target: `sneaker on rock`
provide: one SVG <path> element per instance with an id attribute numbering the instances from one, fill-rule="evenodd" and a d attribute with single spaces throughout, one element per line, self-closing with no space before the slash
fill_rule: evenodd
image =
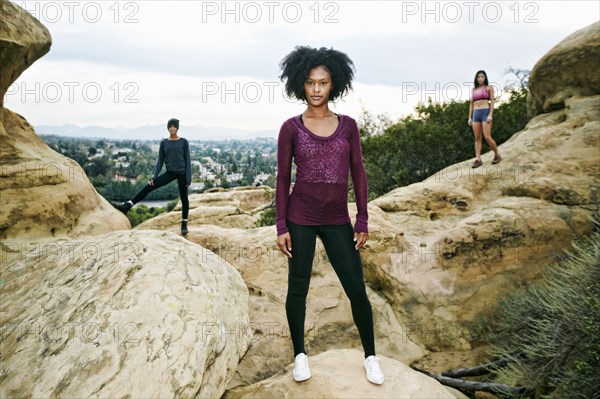
<path id="1" fill-rule="evenodd" d="M 300 382 L 309 379 L 311 375 L 308 364 L 308 359 L 305 353 L 299 353 L 295 358 L 295 366 L 293 370 L 293 376 L 296 382 Z"/>
<path id="2" fill-rule="evenodd" d="M 372 383 L 380 385 L 384 382 L 384 377 L 379 364 L 380 359 L 375 356 L 371 355 L 365 359 L 364 363 L 364 367 L 366 371 L 367 375 L 367 379 Z"/>

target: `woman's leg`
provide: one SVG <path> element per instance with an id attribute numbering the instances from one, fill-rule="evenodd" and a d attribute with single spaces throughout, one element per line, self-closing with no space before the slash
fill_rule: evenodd
<path id="1" fill-rule="evenodd" d="M 476 160 L 480 160 L 482 148 L 482 122 L 477 122 L 473 121 L 472 124 L 473 132 L 474 134 L 475 144 Z"/>
<path id="2" fill-rule="evenodd" d="M 483 134 L 488 144 L 493 151 L 496 157 L 500 156 L 499 155 L 496 142 L 494 140 L 491 136 L 492 124 L 492 122 L 488 123 L 486 122 L 482 122 L 483 130 Z"/>
<path id="3" fill-rule="evenodd" d="M 287 224 L 291 239 L 291 249 L 292 258 L 288 258 L 288 290 L 285 304 L 287 317 L 294 350 L 294 357 L 301 353 L 306 353 L 304 345 L 304 331 L 306 304 L 306 299 L 309 287 L 311 275 L 316 242 L 316 226 L 305 226 L 294 224 L 288 220 Z"/>
<path id="4" fill-rule="evenodd" d="M 154 185 L 147 184 L 143 189 L 139 191 L 131 201 L 135 204 L 142 200 L 151 192 L 169 183 L 178 177 L 176 175 L 170 173 L 170 172 L 166 172 L 159 176 L 153 181 Z"/>
<path id="5" fill-rule="evenodd" d="M 186 184 L 186 179 L 185 175 L 178 175 L 177 178 L 180 197 L 182 205 L 182 219 L 187 221 L 189 212 L 188 188 Z"/>
<path id="6" fill-rule="evenodd" d="M 323 243 L 330 262 L 342 284 L 343 288 L 351 303 L 353 318 L 359 332 L 366 358 L 371 355 L 375 355 L 374 332 L 372 310 L 366 291 L 363 274 L 362 264 L 359 252 L 355 248 L 355 243 L 353 239 L 354 232 L 351 223 L 341 225 L 330 225 L 322 226 L 319 230 L 319 235 Z"/>

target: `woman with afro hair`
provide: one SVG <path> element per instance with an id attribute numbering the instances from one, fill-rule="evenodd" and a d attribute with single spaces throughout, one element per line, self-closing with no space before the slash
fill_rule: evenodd
<path id="1" fill-rule="evenodd" d="M 306 103 L 307 109 L 301 114 L 287 119 L 281 126 L 278 138 L 276 192 L 276 222 L 278 247 L 288 258 L 288 288 L 285 306 L 295 357 L 293 376 L 296 381 L 304 381 L 311 377 L 304 341 L 304 328 L 306 303 L 317 236 L 321 239 L 329 259 L 351 303 L 352 314 L 360 336 L 365 355 L 364 365 L 369 382 L 382 385 L 384 378 L 375 352 L 372 308 L 366 292 L 359 249 L 364 246 L 368 235 L 367 214 L 368 185 L 362 156 L 358 125 L 352 117 L 332 112 L 327 104 L 346 94 L 352 87 L 354 64 L 346 54 L 333 49 L 298 46 L 281 61 L 280 65 L 287 95 Z M 356 221 L 353 229 L 348 210 L 348 175 L 350 171 L 357 207 Z M 290 194 L 292 158 L 297 166 L 296 181 Z"/>

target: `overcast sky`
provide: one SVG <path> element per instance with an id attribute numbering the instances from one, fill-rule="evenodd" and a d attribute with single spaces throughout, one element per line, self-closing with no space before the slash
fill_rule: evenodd
<path id="1" fill-rule="evenodd" d="M 13 1 L 37 17 L 50 31 L 53 42 L 49 53 L 24 72 L 5 96 L 5 106 L 23 115 L 34 125 L 60 125 L 69 123 L 81 126 L 132 127 L 161 124 L 171 117 L 179 117 L 183 126 L 216 126 L 247 131 L 277 131 L 283 120 L 304 110 L 303 104 L 285 99 L 278 78 L 280 60 L 297 45 L 333 47 L 347 53 L 357 66 L 354 91 L 333 107 L 334 111 L 358 117 L 362 106 L 374 113 L 385 113 L 394 119 L 409 114 L 417 103 L 431 98 L 440 101 L 467 99 L 475 71 L 484 69 L 495 86 L 501 89 L 512 77 L 503 75 L 507 67 L 531 69 L 539 58 L 566 36 L 600 19 L 600 1 L 361 1 L 164 1 Z"/>

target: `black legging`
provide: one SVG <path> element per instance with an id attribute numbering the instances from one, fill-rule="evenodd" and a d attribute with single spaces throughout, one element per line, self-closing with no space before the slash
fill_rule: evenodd
<path id="1" fill-rule="evenodd" d="M 175 174 L 167 171 L 153 180 L 154 185 L 147 184 L 142 190 L 136 194 L 132 201 L 135 204 L 145 198 L 150 192 L 167 184 L 176 179 L 178 184 L 179 192 L 182 205 L 182 219 L 188 219 L 189 208 L 188 191 L 186 184 L 186 174 Z"/>
<path id="2" fill-rule="evenodd" d="M 306 353 L 304 345 L 304 329 L 306 301 L 311 275 L 317 235 L 321 238 L 330 262 L 342 284 L 344 291 L 350 300 L 353 318 L 359 332 L 365 354 L 365 358 L 371 355 L 375 355 L 373 319 L 371 305 L 367 295 L 363 275 L 362 265 L 359 252 L 354 248 L 356 243 L 353 239 L 353 229 L 351 224 L 310 226 L 294 224 L 287 219 L 286 223 L 291 237 L 292 259 L 288 258 L 288 289 L 286 301 L 286 312 L 294 350 L 294 357 L 300 353 Z"/>

